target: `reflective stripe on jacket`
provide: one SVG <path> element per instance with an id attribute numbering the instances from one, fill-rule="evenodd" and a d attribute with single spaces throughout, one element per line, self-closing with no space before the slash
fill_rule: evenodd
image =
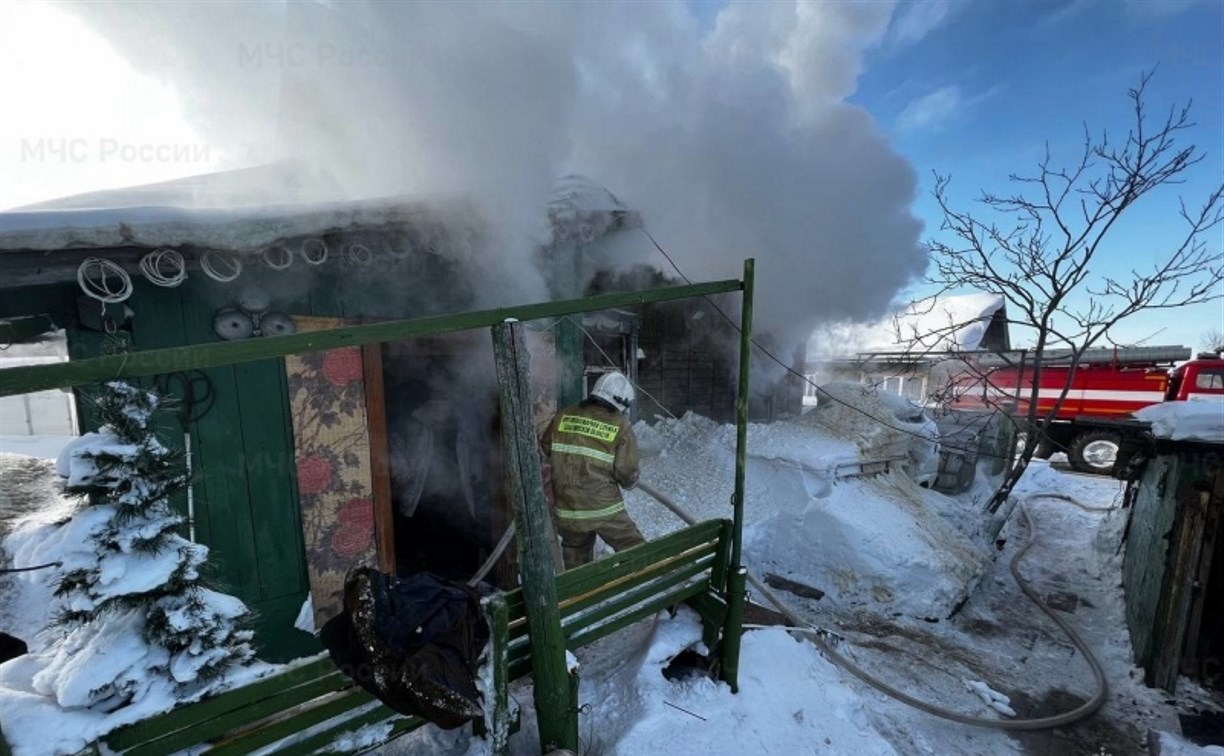
<path id="1" fill-rule="evenodd" d="M 555 509 L 558 518 L 577 520 L 600 519 L 613 516 L 624 510 L 620 487 L 631 488 L 637 481 L 639 474 L 639 453 L 632 427 L 622 414 L 600 403 L 589 400 L 560 411 L 550 423 L 542 438 L 542 446 L 551 459 Z"/>

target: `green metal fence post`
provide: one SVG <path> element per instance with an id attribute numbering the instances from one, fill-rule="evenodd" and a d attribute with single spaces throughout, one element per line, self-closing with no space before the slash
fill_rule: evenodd
<path id="1" fill-rule="evenodd" d="M 743 615 L 747 598 L 746 586 L 747 580 L 747 568 L 740 567 L 729 574 L 727 592 L 727 616 L 725 621 L 721 668 L 723 681 L 727 683 L 733 693 L 738 693 L 738 666 L 740 654 Z"/>
<path id="2" fill-rule="evenodd" d="M 754 281 L 754 259 L 748 258 L 744 263 L 741 321 L 740 358 L 739 378 L 736 402 L 736 459 L 733 507 L 733 523 L 730 565 L 727 588 L 728 612 L 724 631 L 722 657 L 722 677 L 735 692 L 738 688 L 738 666 L 742 627 L 742 621 L 746 574 L 742 566 L 742 549 L 747 429 L 749 396 L 749 372 L 752 343 L 751 337 Z"/>

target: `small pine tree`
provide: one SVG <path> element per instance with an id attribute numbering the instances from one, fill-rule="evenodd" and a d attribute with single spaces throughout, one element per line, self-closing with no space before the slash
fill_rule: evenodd
<path id="1" fill-rule="evenodd" d="M 206 589 L 200 577 L 209 549 L 184 539 L 175 531 L 184 519 L 170 509 L 168 498 L 186 485 L 181 456 L 157 441 L 152 423 L 160 401 L 158 395 L 121 382 L 110 382 L 97 402 L 103 428 L 80 439 L 63 452 L 59 465 L 67 492 L 88 497 L 88 504 L 69 521 L 91 541 L 94 548 L 78 550 L 62 566 L 55 593 L 65 601 L 55 624 L 64 631 L 55 657 L 43 676 L 45 692 L 54 692 L 61 704 L 111 711 L 138 699 L 160 680 L 171 682 L 178 697 L 193 697 L 212 686 L 229 669 L 252 659 L 251 633 L 235 627 L 248 611 L 239 599 Z M 132 647 L 131 633 L 139 633 L 145 645 L 130 653 L 130 665 L 101 659 L 86 675 L 77 672 L 87 666 L 71 659 L 105 644 Z"/>

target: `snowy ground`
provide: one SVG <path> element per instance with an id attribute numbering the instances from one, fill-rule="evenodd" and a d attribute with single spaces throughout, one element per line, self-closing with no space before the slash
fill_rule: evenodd
<path id="1" fill-rule="evenodd" d="M 673 682 L 661 674 L 669 659 L 700 636 L 695 618 L 684 609 L 674 619 L 663 614 L 578 652 L 582 676 L 580 728 L 584 754 L 860 753 L 865 754 L 1148 754 L 1149 737 L 1160 741 L 1162 754 L 1224 753 L 1224 748 L 1195 746 L 1180 738 L 1179 712 L 1224 709 L 1224 701 L 1183 679 L 1175 697 L 1142 686 L 1142 671 L 1131 666 L 1120 585 L 1121 487 L 1117 481 L 1065 473 L 1038 461 L 1019 486 L 1037 537 L 1019 570 L 1082 636 L 1104 667 L 1109 691 L 1098 714 L 1058 730 L 1012 733 L 944 721 L 891 699 L 835 666 L 808 641 L 776 628 L 749 631 L 744 637 L 739 694 L 701 675 Z M 985 702 L 991 691 L 1007 700 L 1019 720 L 1071 711 L 1093 694 L 1093 679 L 1087 664 L 1061 631 L 1026 599 L 1009 573 L 1009 563 L 1028 536 L 1017 511 L 1000 533 L 997 547 L 980 512 L 985 485 L 953 499 L 913 487 L 893 474 L 870 478 L 837 478 L 832 466 L 812 462 L 855 455 L 854 445 L 789 424 L 751 427 L 745 555 L 751 569 L 786 569 L 827 593 L 820 601 L 779 594 L 806 620 L 843 638 L 837 648 L 869 672 L 922 701 L 984 719 L 1004 719 Z M 645 479 L 700 519 L 730 515 L 732 429 L 689 417 L 640 431 Z M 383 749 L 387 754 L 476 754 L 485 747 L 464 729 L 447 732 L 426 728 Z M 681 527 L 681 521 L 638 491 L 627 504 L 648 538 Z M 0 602 L 0 630 L 27 629 L 39 611 L 9 579 Z M 523 710 L 523 731 L 511 739 L 514 754 L 536 754 L 531 692 L 524 682 L 513 691 Z M 12 457 L 5 464 L 6 510 L 34 480 L 13 476 Z M 1036 493 L 1068 494 L 1096 512 Z M 956 585 L 966 585 L 964 605 L 949 606 Z M 929 556 L 948 547 L 958 551 L 944 563 Z M 838 562 L 853 579 L 829 580 Z M 866 573 L 873 589 L 859 590 Z"/>

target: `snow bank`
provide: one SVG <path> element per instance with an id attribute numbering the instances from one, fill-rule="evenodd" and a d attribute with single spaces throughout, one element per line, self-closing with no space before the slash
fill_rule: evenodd
<path id="1" fill-rule="evenodd" d="M 988 554 L 925 504 L 923 495 L 940 496 L 920 490 L 896 471 L 876 479 L 850 479 L 839 482 L 826 498 L 810 500 L 801 512 L 779 511 L 745 529 L 745 551 L 750 569 L 757 575 L 773 573 L 826 591 L 826 601 L 842 606 L 862 606 L 881 612 L 928 618 L 945 618 L 963 601 L 987 562 Z"/>
<path id="2" fill-rule="evenodd" d="M 642 754 L 796 753 L 796 744 L 805 744 L 818 753 L 854 753 L 860 756 L 883 756 L 897 753 L 874 728 L 870 714 L 871 704 L 846 683 L 837 684 L 844 676 L 818 654 L 813 645 L 797 640 L 778 627 L 750 632 L 743 636 L 738 694 L 704 676 L 672 682 L 661 673 L 671 658 L 702 632 L 696 620 L 683 614 L 660 624 L 632 692 L 642 700 L 643 713 L 607 753 Z"/>
<path id="3" fill-rule="evenodd" d="M 868 434 L 856 432 L 858 413 L 849 413 L 836 434 L 828 422 L 808 419 L 748 426 L 744 558 L 751 571 L 759 577 L 771 572 L 821 589 L 829 603 L 921 617 L 944 617 L 962 600 L 988 562 L 989 553 L 973 539 L 981 515 L 954 500 L 918 486 L 900 470 L 870 478 L 843 477 L 857 468 L 856 461 L 869 457 L 855 441 Z M 642 456 L 642 479 L 669 497 L 699 520 L 731 516 L 734 468 L 735 428 L 690 414 L 680 419 L 635 425 Z M 645 535 L 650 539 L 682 527 L 680 520 L 643 493 L 631 492 L 625 502 Z M 873 444 L 862 440 L 862 446 L 873 450 Z"/>
<path id="4" fill-rule="evenodd" d="M 1219 443 L 1224 443 L 1224 401 L 1193 400 L 1155 404 L 1137 411 L 1134 416 L 1139 420 L 1151 423 L 1153 434 L 1158 437 L 1176 440 L 1192 440 Z"/>

